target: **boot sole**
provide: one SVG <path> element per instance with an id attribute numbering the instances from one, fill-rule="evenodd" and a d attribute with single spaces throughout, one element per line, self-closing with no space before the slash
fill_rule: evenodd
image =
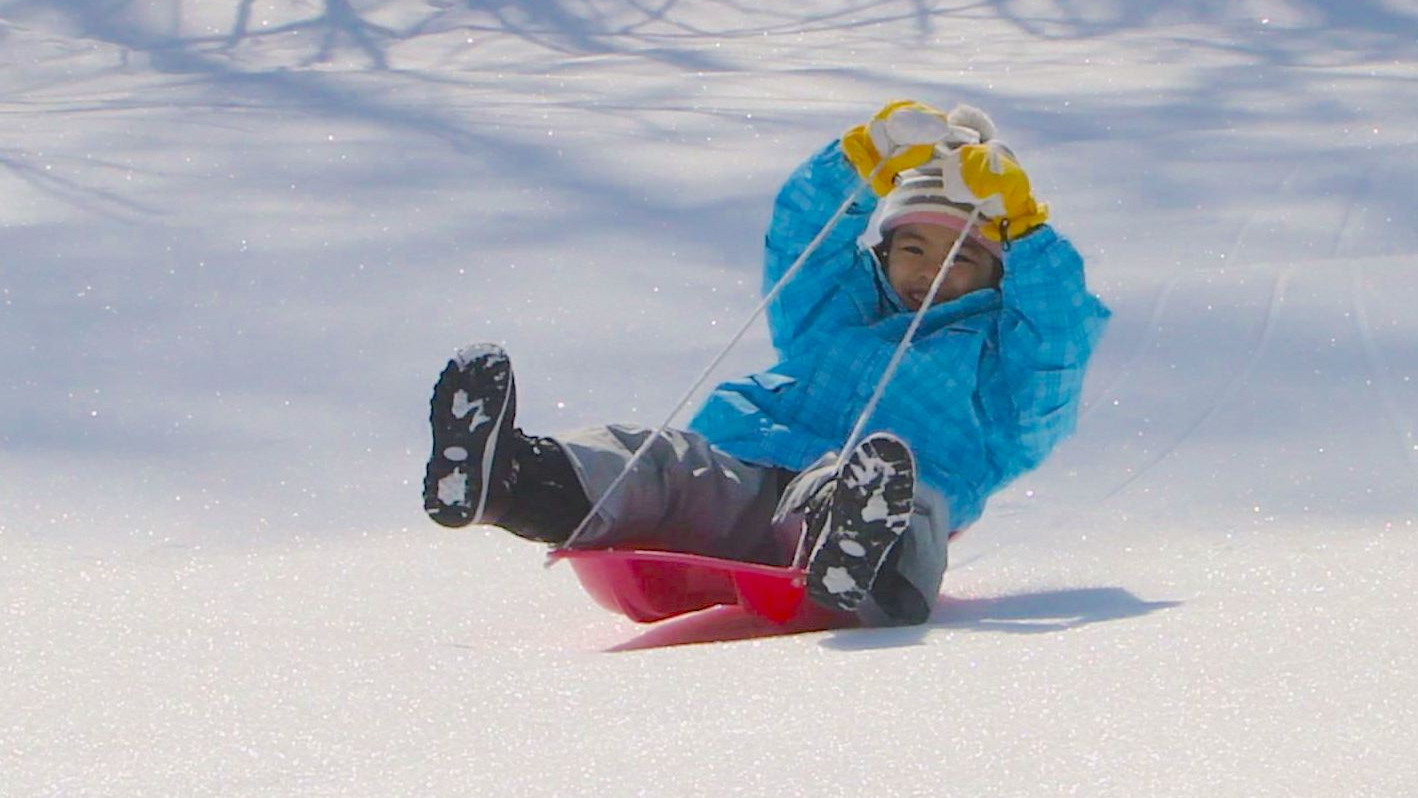
<path id="1" fill-rule="evenodd" d="M 855 611 L 870 592 L 887 554 L 910 526 L 916 482 L 914 457 L 906 444 L 894 436 L 878 434 L 867 438 L 850 455 L 834 492 L 827 526 L 818 537 L 809 560 L 807 587 L 810 597 L 820 605 L 848 612 Z"/>
<path id="2" fill-rule="evenodd" d="M 500 475 L 493 473 L 499 442 L 515 414 L 515 384 L 509 358 L 501 348 L 489 343 L 462 348 L 447 364 L 436 383 L 430 403 L 430 422 L 433 444 L 424 479 L 424 509 L 433 520 L 443 526 L 458 527 L 481 522 L 487 508 L 489 488 Z"/>

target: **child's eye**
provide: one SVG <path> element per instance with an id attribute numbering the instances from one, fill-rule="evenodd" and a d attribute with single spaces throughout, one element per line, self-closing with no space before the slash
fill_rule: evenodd
<path id="1" fill-rule="evenodd" d="M 903 251 L 907 253 L 919 256 L 924 255 L 924 251 L 923 248 L 916 246 L 903 246 Z"/>

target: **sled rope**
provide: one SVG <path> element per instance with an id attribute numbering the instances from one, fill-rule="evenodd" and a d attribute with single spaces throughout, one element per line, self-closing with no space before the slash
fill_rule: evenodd
<path id="1" fill-rule="evenodd" d="M 889 382 L 893 377 L 923 320 L 925 314 L 931 308 L 945 276 L 953 264 L 968 235 L 974 228 L 981 213 L 977 205 L 972 210 L 965 227 L 951 247 L 933 280 L 925 300 L 915 314 L 909 326 L 877 384 L 872 396 L 857 421 L 847 441 L 842 448 L 843 455 L 836 474 L 840 477 L 846 454 L 854 450 L 864 436 L 866 427 Z"/>
<path id="2" fill-rule="evenodd" d="M 980 216 L 980 211 L 977 205 L 972 210 L 964 228 L 948 252 L 929 288 L 928 293 L 920 308 L 916 311 L 910 324 L 878 382 L 871 397 L 859 417 L 841 452 L 834 479 L 841 479 L 850 452 L 854 450 L 864 436 L 867 425 L 888 384 L 893 377 L 923 320 L 925 314 L 932 306 L 945 276 L 953 264 L 968 235 L 974 228 Z M 792 568 L 805 567 L 807 537 L 805 533 L 800 538 L 792 562 Z"/>
<path id="3" fill-rule="evenodd" d="M 612 482 L 567 539 L 553 550 L 569 549 L 657 439 L 661 436 L 687 404 L 691 401 L 732 349 L 736 346 L 758 318 L 778 296 L 841 221 L 849 209 L 872 183 L 885 164 L 885 159 L 872 173 L 854 189 L 745 321 L 727 344 L 709 364 L 652 435 L 635 451 L 618 476 Z M 556 561 L 548 557 L 546 565 L 550 567 Z"/>

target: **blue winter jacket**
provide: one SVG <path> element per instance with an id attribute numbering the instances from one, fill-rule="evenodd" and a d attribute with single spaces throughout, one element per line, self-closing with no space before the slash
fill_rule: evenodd
<path id="1" fill-rule="evenodd" d="M 1001 288 L 980 290 L 931 308 L 866 429 L 892 431 L 912 445 L 921 477 L 949 497 L 954 527 L 967 526 L 981 516 L 987 496 L 1035 466 L 1075 427 L 1086 365 L 1111 313 L 1086 289 L 1082 259 L 1070 243 L 1047 225 L 1016 241 L 1005 254 Z M 911 321 L 912 313 L 890 285 L 873 251 L 858 242 L 877 203 L 867 190 L 771 306 L 767 317 L 780 361 L 769 370 L 719 385 L 689 425 L 725 452 L 751 462 L 799 470 L 844 444 Z M 766 240 L 765 293 L 776 283 L 861 181 L 835 141 L 802 164 L 780 190 Z"/>

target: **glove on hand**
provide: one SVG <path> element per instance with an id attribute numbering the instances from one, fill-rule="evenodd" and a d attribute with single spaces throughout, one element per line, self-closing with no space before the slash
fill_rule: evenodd
<path id="1" fill-rule="evenodd" d="M 942 148 L 937 150 L 944 180 L 944 193 L 951 201 L 979 207 L 983 221 L 978 226 L 987 238 L 1005 245 L 1027 234 L 1047 221 L 1049 213 L 1047 205 L 1037 202 L 1033 196 L 1029 178 L 1008 148 L 998 143 L 968 144 L 950 149 Z"/>
<path id="2" fill-rule="evenodd" d="M 863 178 L 871 180 L 873 189 L 879 197 L 890 193 L 899 172 L 923 165 L 935 156 L 935 144 L 954 146 L 988 140 L 994 132 L 992 124 L 985 130 L 951 122 L 956 110 L 949 115 L 925 104 L 909 100 L 898 100 L 888 104 L 867 123 L 851 129 L 842 138 L 843 152 Z M 968 109 L 982 117 L 975 109 Z"/>

